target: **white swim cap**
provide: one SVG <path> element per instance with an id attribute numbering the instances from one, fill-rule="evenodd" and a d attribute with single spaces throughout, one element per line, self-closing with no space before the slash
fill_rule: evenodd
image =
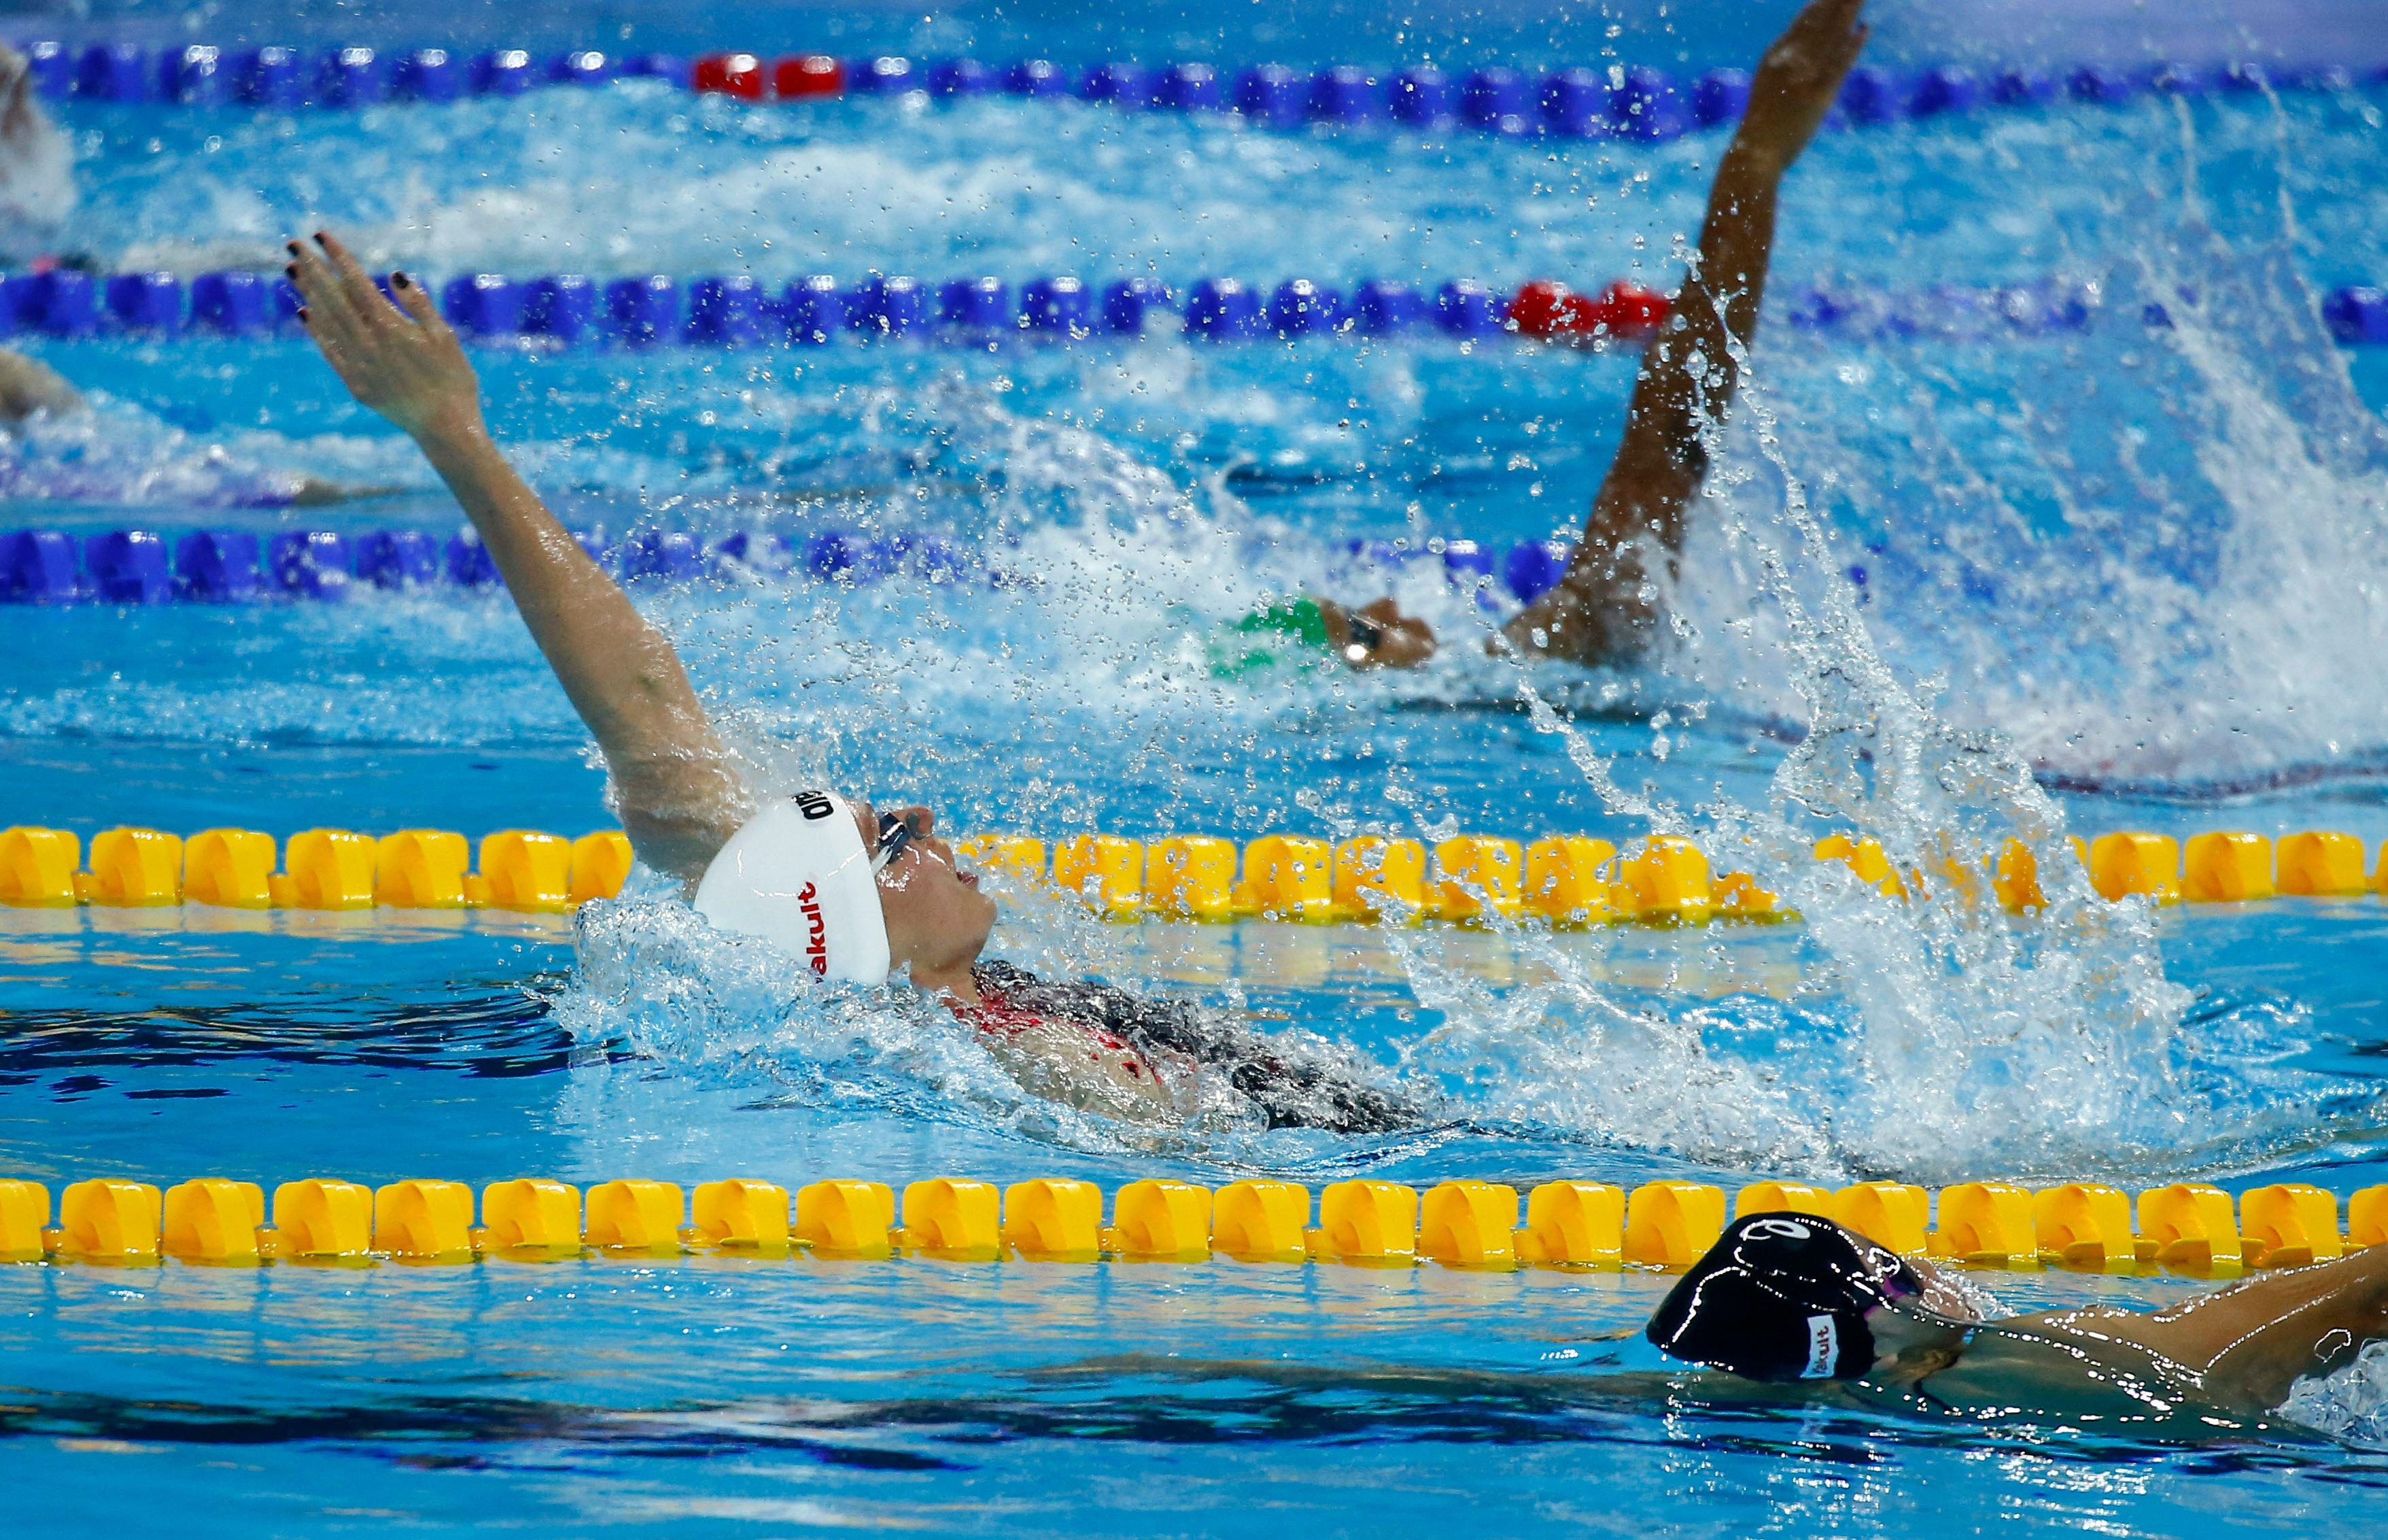
<path id="1" fill-rule="evenodd" d="M 807 790 L 770 803 L 738 829 L 709 864 L 697 888 L 692 906 L 710 923 L 724 930 L 763 939 L 807 963 L 819 977 L 875 985 L 885 981 L 892 966 L 891 950 L 875 878 L 853 808 L 827 791 Z"/>

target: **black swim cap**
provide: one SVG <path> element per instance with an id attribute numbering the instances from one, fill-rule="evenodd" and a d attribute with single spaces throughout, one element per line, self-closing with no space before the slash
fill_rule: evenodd
<path id="1" fill-rule="evenodd" d="M 1872 1369 L 1876 1355 L 1865 1314 L 1878 1305 L 1922 1295 L 1924 1283 L 1912 1266 L 1895 1254 L 1832 1221 L 1810 1215 L 1785 1212 L 1747 1216 L 1734 1222 L 1670 1293 L 1645 1329 L 1649 1342 L 1674 1357 L 1765 1382 L 1858 1378 Z"/>

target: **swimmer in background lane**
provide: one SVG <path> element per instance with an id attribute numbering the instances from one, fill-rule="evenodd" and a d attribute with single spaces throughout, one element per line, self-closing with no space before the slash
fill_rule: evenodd
<path id="1" fill-rule="evenodd" d="M 556 520 L 489 436 L 476 376 L 459 341 L 416 280 L 390 274 L 394 306 L 335 236 L 288 246 L 306 329 L 352 395 L 413 436 L 476 526 L 523 619 L 605 759 L 616 810 L 642 865 L 680 883 L 694 908 L 718 929 L 762 939 L 810 975 L 877 987 L 900 977 L 950 1009 L 1025 1090 L 1111 1116 L 1164 1126 L 1221 1105 L 1275 1126 L 1372 1132 L 1416 1125 L 1418 1114 L 1318 1051 L 1255 1032 L 1242 1017 L 1079 981 L 1050 981 L 982 957 L 997 913 L 922 806 L 887 812 L 821 790 L 758 797 L 718 737 L 672 647 Z"/>
<path id="2" fill-rule="evenodd" d="M 73 386 L 45 364 L 0 346 L 0 429 L 11 428 L 38 413 L 62 415 L 83 410 L 86 403 Z"/>
<path id="3" fill-rule="evenodd" d="M 1980 1419 L 2055 1419 L 2100 1430 L 2209 1434 L 2258 1422 L 2285 1401 L 2295 1381 L 2345 1365 L 2366 1343 L 2388 1338 L 2388 1247 L 2373 1247 L 2336 1262 L 2279 1271 L 2150 1313 L 2102 1305 L 1985 1320 L 1950 1279 L 1927 1263 L 1899 1256 L 1831 1221 L 1802 1213 L 1745 1216 L 1678 1282 L 1645 1327 L 1646 1338 L 1669 1355 L 1762 1382 L 1846 1382 L 1848 1390 L 1918 1411 Z"/>
<path id="4" fill-rule="evenodd" d="M 1271 603 L 1236 622 L 1209 643 L 1212 675 L 1231 680 L 1271 669 L 1288 662 L 1315 663 L 1324 650 L 1353 667 L 1413 666 L 1432 655 L 1435 640 L 1424 622 L 1402 615 L 1390 597 L 1353 612 L 1327 600 L 1307 597 Z"/>
<path id="5" fill-rule="evenodd" d="M 0 435 L 18 428 L 38 415 L 63 418 L 87 410 L 88 403 L 74 386 L 45 363 L 0 346 Z M 266 473 L 267 485 L 241 497 L 242 503 L 256 506 L 311 507 L 386 495 L 400 489 L 392 487 L 351 486 L 325 480 L 310 473 L 277 471 Z M 222 448 L 210 446 L 205 452 L 211 460 L 223 457 Z"/>
<path id="6" fill-rule="evenodd" d="M 1764 56 L 1753 78 L 1747 107 L 1717 170 L 1695 260 L 1658 334 L 1645 353 L 1629 407 L 1626 431 L 1596 497 L 1574 555 L 1559 584 L 1506 624 L 1493 649 L 1594 665 L 1632 662 L 1649 650 L 1663 617 L 1658 571 L 1670 574 L 1683 544 L 1684 514 L 1708 471 L 1703 434 L 1721 424 L 1737 391 L 1741 363 L 1755 336 L 1773 237 L 1780 183 L 1830 110 L 1868 35 L 1859 18 L 1864 0 L 1811 0 Z M 1424 622 L 1402 615 L 1388 598 L 1357 612 L 1370 625 L 1332 642 L 1337 654 L 1355 667 L 1411 667 L 1434 655 L 1435 640 Z"/>
<path id="7" fill-rule="evenodd" d="M 70 143 L 49 120 L 33 94 L 28 62 L 15 48 L 0 42 L 0 259 L 17 261 L 39 255 L 72 210 L 76 201 Z"/>
<path id="8" fill-rule="evenodd" d="M 29 66 L 21 53 L 0 42 L 0 260 L 17 261 L 39 254 L 24 245 L 30 237 L 35 242 L 63 221 L 74 202 L 70 146 L 47 118 L 32 91 Z M 38 411 L 62 413 L 81 408 L 83 399 L 70 385 L 43 363 L 0 347 L 0 427 L 12 426 Z"/>
<path id="9" fill-rule="evenodd" d="M 31 89 L 30 69 L 21 53 L 0 42 L 0 265 L 47 258 L 76 201 L 70 144 L 49 120 Z M 76 387 L 44 362 L 0 346 L 0 432 L 15 428 L 40 413 L 61 418 L 84 410 L 87 404 Z M 276 505 L 309 506 L 379 495 L 394 489 L 346 486 L 309 474 L 276 472 L 272 487 L 256 500 Z"/>

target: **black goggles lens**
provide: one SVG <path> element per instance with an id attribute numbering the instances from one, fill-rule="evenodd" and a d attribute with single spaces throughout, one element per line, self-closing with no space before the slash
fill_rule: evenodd
<path id="1" fill-rule="evenodd" d="M 883 813 L 880 817 L 878 850 L 871 863 L 871 870 L 875 873 L 883 869 L 902 853 L 914 838 L 911 827 L 903 815 Z"/>

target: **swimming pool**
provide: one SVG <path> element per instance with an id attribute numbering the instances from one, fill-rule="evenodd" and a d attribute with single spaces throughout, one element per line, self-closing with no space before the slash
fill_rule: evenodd
<path id="1" fill-rule="evenodd" d="M 1463 636 L 1480 611 L 1431 562 L 1368 564 L 1347 541 L 1533 540 L 1571 533 L 1616 434 L 1632 360 L 1413 335 L 1206 347 L 1164 334 L 1076 342 L 480 352 L 495 425 L 570 522 L 605 531 L 934 536 L 1002 572 L 844 586 L 795 575 L 642 590 L 758 758 L 920 797 L 963 827 L 1040 833 L 1694 833 L 1797 904 L 1800 926 L 1587 931 L 1102 924 L 1024 895 L 998 939 L 1005 955 L 1240 1003 L 1348 1048 L 1435 1103 L 1428 1130 L 1366 1140 L 1212 1122 L 1166 1137 L 1121 1130 L 1023 1094 L 946 1021 L 820 1000 L 708 939 L 648 890 L 570 920 L 478 914 L 0 910 L 0 1168 L 37 1179 L 720 1178 L 1233 1179 L 1854 1180 L 2312 1181 L 2343 1193 L 2386 1180 L 2377 1073 L 2388 915 L 2375 896 L 2151 909 L 2072 896 L 2041 924 L 1882 899 L 1806 855 L 1817 835 L 1854 827 L 1912 859 L 1945 833 L 1984 852 L 2013 832 L 2343 829 L 2381 850 L 2384 354 L 2330 344 L 2312 297 L 2386 270 L 2377 90 L 2028 109 L 1830 134 L 1792 183 L 1757 385 L 1684 569 L 1680 649 L 1649 675 L 1531 676 L 1467 657 L 1408 679 L 1212 667 L 1219 630 L 1276 592 L 1387 585 Z M 29 1525 L 60 1530 L 128 1497 L 189 1529 L 541 1525 L 1353 1531 L 1424 1521 L 1905 1534 L 1925 1528 L 2353 1529 L 2378 1502 L 2376 1381 L 2333 1386 L 2355 1444 L 2276 1435 L 2186 1447 L 2038 1428 L 1919 1425 L 1836 1400 L 1729 1400 L 1630 1336 L 1666 1286 L 1658 1273 L 694 1259 L 417 1267 L 0 1270 L 10 1484 Z M 1665 281 L 1671 238 L 1696 218 L 1711 137 L 1638 146 L 1367 130 L 1251 133 L 1222 119 L 992 98 L 756 107 L 633 83 L 342 114 L 81 105 L 79 248 L 112 270 L 236 267 L 318 219 L 422 272 L 1084 276 Z M 6 823 L 588 831 L 610 821 L 579 730 L 500 593 L 359 587 L 338 604 L 9 607 L 0 754 Z M 431 476 L 289 338 L 33 340 L 100 405 L 0 451 L 10 528 L 453 529 Z M 1799 325 L 1800 298 L 2051 284 L 2095 299 L 2074 329 Z M 2180 1298 L 2190 1281 L 2045 1270 L 1990 1277 L 2008 1304 Z M 331 508 L 282 505 L 299 473 L 387 491 Z M 972 39 L 873 20 L 869 47 L 959 52 Z M 1332 58 L 1336 36 L 1294 23 L 1266 42 L 1298 65 Z"/>

